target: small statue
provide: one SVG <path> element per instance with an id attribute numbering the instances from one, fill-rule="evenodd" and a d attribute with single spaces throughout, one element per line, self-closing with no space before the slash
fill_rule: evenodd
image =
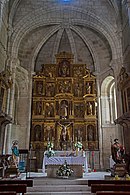
<path id="1" fill-rule="evenodd" d="M 111 149 L 112 154 L 112 158 L 116 164 L 119 164 L 124 163 L 124 157 L 125 151 L 123 146 L 119 143 L 117 138 L 115 139 L 114 140 L 114 144 L 112 144 Z"/>
<path id="2" fill-rule="evenodd" d="M 87 105 L 87 114 L 89 115 L 93 115 L 93 108 L 92 103 L 88 102 Z"/>
<path id="3" fill-rule="evenodd" d="M 86 85 L 86 92 L 87 94 L 91 94 L 91 86 L 88 82 Z"/>
<path id="4" fill-rule="evenodd" d="M 64 100 L 61 105 L 60 112 L 61 118 L 63 119 L 67 119 L 68 115 L 68 106 L 66 101 Z"/>
<path id="5" fill-rule="evenodd" d="M 68 127 L 73 123 L 69 123 L 68 125 L 62 125 L 62 124 L 58 122 L 58 123 L 62 128 L 60 138 L 60 146 L 63 151 L 63 146 L 65 143 L 67 149 L 67 143 L 69 140 L 69 136 L 67 128 Z"/>
<path id="6" fill-rule="evenodd" d="M 112 158 L 115 163 L 113 166 L 113 168 L 111 168 L 111 176 L 115 176 L 115 178 L 117 181 L 118 177 L 124 177 L 126 174 L 126 164 L 124 160 L 125 155 L 125 151 L 123 146 L 119 143 L 117 137 L 115 140 L 114 138 L 114 142 L 111 146 Z"/>
<path id="7" fill-rule="evenodd" d="M 68 127 L 73 123 L 69 123 L 68 125 L 63 125 L 58 122 L 58 124 L 62 127 L 61 136 L 61 141 L 68 141 L 69 138 L 67 128 Z"/>
<path id="8" fill-rule="evenodd" d="M 18 167 L 19 161 L 19 155 L 18 142 L 19 141 L 15 140 L 12 142 L 12 148 L 11 146 L 12 152 L 12 160 L 13 162 L 12 163 L 16 166 L 14 167 Z"/>

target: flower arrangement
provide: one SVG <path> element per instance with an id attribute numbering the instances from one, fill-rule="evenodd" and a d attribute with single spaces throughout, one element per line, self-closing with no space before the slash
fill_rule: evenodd
<path id="1" fill-rule="evenodd" d="M 78 141 L 79 142 L 75 143 L 75 147 L 79 149 L 82 149 L 82 143 Z"/>
<path id="2" fill-rule="evenodd" d="M 55 146 L 54 145 L 52 142 L 48 142 L 47 145 L 47 150 L 45 154 L 45 156 L 46 154 L 48 158 L 54 156 L 55 154 L 54 150 L 51 149 Z"/>
<path id="3" fill-rule="evenodd" d="M 47 144 L 47 148 L 50 149 L 51 147 L 51 150 L 54 146 L 54 144 L 52 142 L 48 142 Z"/>
<path id="4" fill-rule="evenodd" d="M 53 150 L 48 150 L 47 152 L 46 150 L 45 156 L 46 154 L 48 158 L 54 156 L 55 155 L 55 151 Z"/>
<path id="5" fill-rule="evenodd" d="M 70 175 L 74 172 L 73 171 L 69 166 L 67 163 L 66 159 L 64 163 L 64 164 L 60 166 L 56 173 L 56 175 L 64 178 L 68 178 L 70 176 L 72 176 Z"/>

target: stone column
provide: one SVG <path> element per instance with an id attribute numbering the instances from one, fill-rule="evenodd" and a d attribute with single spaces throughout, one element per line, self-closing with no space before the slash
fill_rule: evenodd
<path id="1" fill-rule="evenodd" d="M 12 77 L 13 83 L 8 95 L 7 104 L 7 109 L 8 115 L 12 117 L 13 121 L 12 122 L 14 121 L 13 111 L 14 101 L 15 87 L 15 83 L 16 67 L 18 63 L 19 65 L 19 60 L 17 59 L 9 59 L 7 63 L 10 65 L 10 70 L 12 74 Z M 9 153 L 10 152 L 11 142 L 11 125 L 12 127 L 11 123 L 6 129 L 5 134 L 7 136 L 5 142 L 6 147 L 5 148 L 5 153 Z"/>
<path id="2" fill-rule="evenodd" d="M 100 79 L 100 75 L 98 76 L 97 74 L 96 78 L 97 84 L 98 98 L 98 116 L 100 116 L 98 120 L 99 120 L 98 126 L 98 130 L 99 142 L 99 147 L 100 155 L 99 153 L 100 157 L 100 166 L 99 164 L 101 170 L 102 168 L 103 170 L 103 156 L 102 158 L 103 150 L 103 146 L 102 142 L 103 144 L 102 135 L 102 127 L 101 123 L 102 125 L 101 116 L 102 111 L 101 108 L 101 94 Z"/>

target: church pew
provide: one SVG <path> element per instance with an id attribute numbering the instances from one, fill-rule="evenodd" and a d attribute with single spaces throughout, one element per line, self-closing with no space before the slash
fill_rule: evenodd
<path id="1" fill-rule="evenodd" d="M 95 195 L 130 195 L 130 192 L 125 191 L 127 192 L 121 191 L 99 191 L 95 193 L 97 194 Z"/>
<path id="2" fill-rule="evenodd" d="M 128 184 L 91 184 L 91 191 L 92 193 L 96 193 L 98 191 L 130 191 L 130 185 Z"/>
<path id="3" fill-rule="evenodd" d="M 4 191 L 2 192 L 7 191 L 11 191 L 9 192 L 13 191 L 14 192 L 15 191 L 17 193 L 22 193 L 20 194 L 24 195 L 25 192 L 26 194 L 27 189 L 27 185 L 25 184 L 0 184 L 0 191 Z"/>
<path id="4" fill-rule="evenodd" d="M 0 179 L 0 184 L 26 184 L 28 188 L 29 187 L 32 187 L 33 185 L 33 180 L 30 179 L 26 180 L 21 180 L 19 179 L 15 180 L 11 179 L 13 180 L 9 179 L 8 180 L 6 179 L 2 179 L 1 181 Z"/>
<path id="5" fill-rule="evenodd" d="M 130 184 L 130 180 L 88 180 L 88 186 L 91 186 L 91 184 Z"/>

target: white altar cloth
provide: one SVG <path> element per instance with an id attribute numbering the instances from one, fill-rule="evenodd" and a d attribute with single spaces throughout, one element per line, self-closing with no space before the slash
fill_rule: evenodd
<path id="1" fill-rule="evenodd" d="M 87 172 L 88 172 L 88 170 L 87 157 L 79 156 L 65 156 L 63 157 L 59 156 L 49 157 L 49 158 L 45 155 L 44 154 L 43 163 L 42 170 L 44 174 L 45 172 L 45 166 L 48 165 L 60 165 L 64 164 L 65 160 L 67 161 L 67 164 L 72 165 L 72 164 L 75 165 L 83 165 L 84 167 L 84 171 Z"/>

